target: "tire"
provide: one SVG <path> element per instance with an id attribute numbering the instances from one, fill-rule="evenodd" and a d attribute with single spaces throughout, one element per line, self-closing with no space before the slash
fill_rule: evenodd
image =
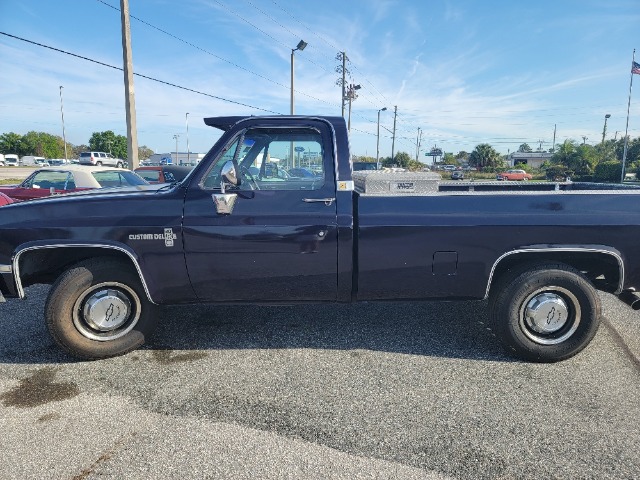
<path id="1" fill-rule="evenodd" d="M 562 264 L 530 264 L 506 273 L 495 285 L 489 300 L 490 319 L 492 328 L 509 353 L 525 360 L 537 362 L 556 362 L 570 358 L 585 348 L 597 333 L 601 318 L 601 309 L 600 298 L 592 285 L 584 275 L 570 266 Z"/>
<path id="2" fill-rule="evenodd" d="M 53 339 L 61 348 L 74 357 L 85 360 L 93 360 L 122 355 L 135 349 L 142 345 L 152 332 L 156 322 L 154 305 L 148 300 L 137 273 L 127 262 L 105 257 L 87 260 L 77 264 L 61 275 L 51 287 L 45 306 L 45 319 L 49 332 Z"/>
<path id="3" fill-rule="evenodd" d="M 97 161 L 96 164 L 96 166 L 102 166 L 102 162 L 101 161 Z"/>
<path id="4" fill-rule="evenodd" d="M 122 162 L 117 162 L 116 167 L 117 168 L 122 168 L 123 166 Z"/>

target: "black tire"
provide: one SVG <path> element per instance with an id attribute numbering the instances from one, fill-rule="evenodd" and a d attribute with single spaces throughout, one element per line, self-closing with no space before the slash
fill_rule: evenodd
<path id="1" fill-rule="evenodd" d="M 83 360 L 93 360 L 122 355 L 135 349 L 144 343 L 155 327 L 155 306 L 148 300 L 138 275 L 130 264 L 120 260 L 106 257 L 86 260 L 77 264 L 61 275 L 51 287 L 45 306 L 45 319 L 50 334 L 55 342 L 70 355 Z"/>
<path id="2" fill-rule="evenodd" d="M 586 347 L 597 333 L 601 318 L 601 305 L 599 296 L 591 283 L 582 273 L 567 265 L 561 264 L 533 264 L 517 268 L 504 274 L 494 286 L 489 301 L 491 327 L 502 342 L 508 352 L 528 361 L 543 362 L 556 362 L 572 357 Z"/>
<path id="3" fill-rule="evenodd" d="M 96 164 L 96 166 L 102 166 L 102 162 L 101 161 L 97 161 Z"/>
<path id="4" fill-rule="evenodd" d="M 116 166 L 117 168 L 121 168 L 123 167 L 123 163 L 121 162 L 117 162 Z"/>

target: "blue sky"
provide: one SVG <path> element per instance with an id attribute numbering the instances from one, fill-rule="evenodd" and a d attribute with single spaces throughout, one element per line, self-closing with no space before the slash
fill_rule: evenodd
<path id="1" fill-rule="evenodd" d="M 139 143 L 159 152 L 175 151 L 174 134 L 178 134 L 179 151 L 186 151 L 186 115 L 189 111 L 189 140 L 191 151 L 206 152 L 220 134 L 201 122 L 207 116 L 265 114 L 261 109 L 285 114 L 289 112 L 291 50 L 303 38 L 309 46 L 295 56 L 295 101 L 297 114 L 340 115 L 340 89 L 336 84 L 337 52 L 347 51 L 352 83 L 362 85 L 353 104 L 351 140 L 353 154 L 375 156 L 377 112 L 382 106 L 380 156 L 390 156 L 394 105 L 398 107 L 396 150 L 415 155 L 417 131 L 421 128 L 423 150 L 436 145 L 448 152 L 471 151 L 478 143 L 489 143 L 501 152 L 514 151 L 522 142 L 550 149 L 557 124 L 556 144 L 568 138 L 593 144 L 601 140 L 605 113 L 610 115 L 606 136 L 624 135 L 632 53 L 640 44 L 640 3 L 636 0 L 539 0 L 535 2 L 439 0 L 408 1 L 380 0 L 354 1 L 322 0 L 130 0 L 131 18 L 134 72 L 246 105 L 242 106 L 135 77 L 136 105 Z M 0 55 L 3 77 L 0 92 L 0 133 L 36 130 L 61 135 L 59 85 L 63 86 L 66 137 L 72 144 L 86 143 L 93 131 L 111 130 L 126 136 L 123 72 L 0 35 Z M 119 0 L 0 0 L 0 31 L 116 66 L 122 66 Z M 640 136 L 640 76 L 635 75 L 636 91 L 631 103 L 629 135 Z"/>

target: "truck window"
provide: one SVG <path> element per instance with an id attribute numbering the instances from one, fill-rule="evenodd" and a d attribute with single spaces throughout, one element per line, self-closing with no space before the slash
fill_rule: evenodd
<path id="1" fill-rule="evenodd" d="M 223 164 L 236 158 L 239 175 L 241 180 L 240 189 L 253 189 L 251 184 L 255 182 L 261 190 L 314 190 L 323 187 L 325 178 L 324 159 L 324 150 L 320 132 L 311 128 L 257 128 L 246 130 L 242 147 L 235 156 L 239 140 L 238 138 L 218 159 L 203 182 L 203 188 L 220 188 L 220 171 Z"/>

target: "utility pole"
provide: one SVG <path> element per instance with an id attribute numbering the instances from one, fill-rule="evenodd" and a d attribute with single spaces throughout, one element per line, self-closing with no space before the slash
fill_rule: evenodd
<path id="1" fill-rule="evenodd" d="M 396 128 L 397 108 L 397 106 L 394 106 L 394 122 L 393 126 L 392 143 L 391 160 L 393 163 L 394 159 L 395 144 Z"/>
<path id="2" fill-rule="evenodd" d="M 604 120 L 604 124 L 602 138 L 602 142 L 600 143 L 604 144 L 605 139 L 606 135 L 607 121 L 611 116 L 610 114 L 606 114 Z"/>
<path id="3" fill-rule="evenodd" d="M 126 123 L 127 125 L 127 152 L 129 169 L 133 170 L 139 166 L 138 155 L 137 129 L 136 122 L 135 99 L 133 75 L 132 56 L 130 28 L 129 9 L 129 5 L 128 0 L 120 0 L 121 10 L 122 36 L 123 58 L 123 63 L 125 90 Z"/>
<path id="4" fill-rule="evenodd" d="M 65 161 L 67 161 L 68 160 L 67 149 L 66 137 L 64 119 L 63 103 L 63 99 L 62 92 L 63 86 L 60 86 L 59 89 L 60 93 L 61 111 L 62 123 L 63 139 L 64 145 Z"/>
<path id="5" fill-rule="evenodd" d="M 416 144 L 416 162 L 420 161 L 419 160 L 419 157 L 421 141 L 421 136 L 422 134 L 421 129 L 419 126 L 418 129 Z"/>
<path id="6" fill-rule="evenodd" d="M 189 112 L 187 112 L 186 115 L 186 133 L 187 145 L 188 165 L 191 165 L 190 158 L 189 138 L 189 125 L 188 120 Z"/>
<path id="7" fill-rule="evenodd" d="M 348 121 L 348 132 L 350 132 L 351 119 L 352 101 L 356 99 L 358 96 L 356 92 L 358 90 L 362 87 L 359 85 L 350 84 L 346 94 L 349 102 Z"/>
<path id="8" fill-rule="evenodd" d="M 587 144 L 586 143 L 586 140 L 589 138 L 585 136 L 582 136 L 583 140 L 583 145 Z"/>
<path id="9" fill-rule="evenodd" d="M 554 124 L 554 131 L 553 140 L 552 151 L 554 154 L 555 150 L 556 132 L 556 130 L 557 124 Z"/>
<path id="10" fill-rule="evenodd" d="M 376 154 L 376 162 L 377 168 L 379 171 L 380 167 L 380 160 L 379 149 L 380 127 L 380 113 L 381 111 L 385 111 L 388 109 L 385 107 L 382 108 L 378 110 L 377 132 Z"/>

